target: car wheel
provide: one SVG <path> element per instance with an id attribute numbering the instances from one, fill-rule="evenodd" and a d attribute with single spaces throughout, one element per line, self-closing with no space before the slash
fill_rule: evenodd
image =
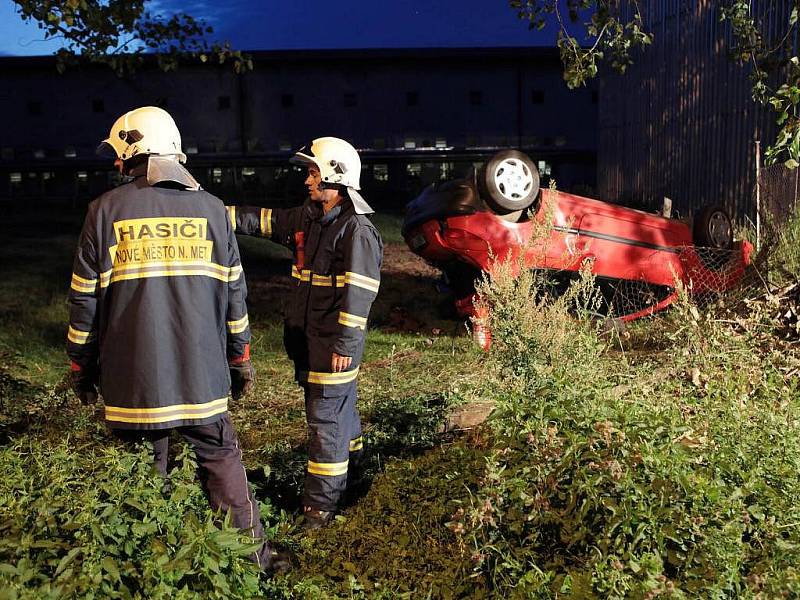
<path id="1" fill-rule="evenodd" d="M 524 153 L 514 150 L 503 150 L 492 156 L 481 169 L 477 178 L 480 191 L 485 200 L 493 210 L 499 214 L 504 214 L 526 209 L 535 201 L 539 191 L 540 178 L 538 170 L 534 162 Z"/>
<path id="2" fill-rule="evenodd" d="M 733 229 L 731 220 L 728 214 L 719 207 L 708 206 L 701 209 L 695 216 L 693 230 L 693 241 L 696 246 L 718 250 L 729 250 L 733 244 Z"/>

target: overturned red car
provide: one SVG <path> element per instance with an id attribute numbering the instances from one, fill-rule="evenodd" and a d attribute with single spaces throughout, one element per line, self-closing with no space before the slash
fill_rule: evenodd
<path id="1" fill-rule="evenodd" d="M 473 171 L 465 178 L 432 185 L 408 205 L 402 232 L 411 250 L 441 270 L 456 299 L 456 308 L 463 317 L 473 315 L 474 283 L 482 271 L 490 271 L 497 260 L 517 259 L 525 247 L 522 263 L 532 269 L 548 269 L 555 279 L 568 281 L 588 263 L 616 318 L 626 321 L 650 315 L 669 306 L 678 296 L 676 280 L 692 295 L 703 296 L 725 292 L 740 282 L 753 249 L 747 241 L 734 242 L 731 218 L 719 207 L 704 207 L 694 217 L 692 226 L 682 221 L 563 192 L 539 188 L 539 176 L 535 163 L 525 154 L 511 149 L 496 153 L 479 171 Z M 533 231 L 548 221 L 547 234 L 531 241 Z"/>

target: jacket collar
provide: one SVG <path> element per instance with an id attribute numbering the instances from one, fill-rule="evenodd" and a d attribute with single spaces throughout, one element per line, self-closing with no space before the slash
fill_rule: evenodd
<path id="1" fill-rule="evenodd" d="M 188 171 L 176 160 L 171 157 L 166 157 L 151 155 L 145 163 L 138 166 L 130 171 L 129 177 L 135 179 L 146 176 L 148 186 L 176 187 L 194 191 L 200 190 L 200 185 Z"/>
<path id="2" fill-rule="evenodd" d="M 340 216 L 345 215 L 353 211 L 353 205 L 349 198 L 345 198 L 327 213 L 324 213 L 320 203 L 309 200 L 306 201 L 306 209 L 311 219 L 319 222 L 321 226 L 326 226 L 334 222 Z"/>

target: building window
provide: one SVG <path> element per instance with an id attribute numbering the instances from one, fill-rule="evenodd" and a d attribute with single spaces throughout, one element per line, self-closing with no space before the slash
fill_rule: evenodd
<path id="1" fill-rule="evenodd" d="M 251 167 L 243 167 L 241 173 L 243 178 L 253 179 L 256 175 L 256 169 Z"/>
<path id="2" fill-rule="evenodd" d="M 406 105 L 410 107 L 413 106 L 417 106 L 419 103 L 419 97 L 417 91 L 410 91 L 406 93 Z"/>
<path id="3" fill-rule="evenodd" d="M 88 173 L 85 171 L 81 171 L 77 172 L 77 179 L 82 182 L 84 182 L 88 180 Z"/>
<path id="4" fill-rule="evenodd" d="M 539 89 L 533 89 L 531 92 L 531 100 L 532 104 L 544 104 L 544 91 Z"/>
<path id="5" fill-rule="evenodd" d="M 290 108 L 294 106 L 294 98 L 293 94 L 281 94 L 281 106 L 284 108 Z"/>
<path id="6" fill-rule="evenodd" d="M 44 181 L 54 178 L 54 173 L 49 171 L 45 171 L 41 173 L 41 176 Z"/>
<path id="7" fill-rule="evenodd" d="M 448 180 L 452 178 L 455 167 L 454 163 L 449 162 L 445 162 L 439 164 L 439 176 L 442 181 Z"/>
<path id="8" fill-rule="evenodd" d="M 69 146 L 65 148 L 64 153 L 65 158 L 76 158 L 77 154 L 75 148 L 70 146 Z"/>
<path id="9" fill-rule="evenodd" d="M 483 96 L 482 91 L 478 90 L 471 90 L 469 93 L 469 99 L 470 105 L 475 106 L 482 105 L 483 101 Z"/>
<path id="10" fill-rule="evenodd" d="M 386 164 L 375 164 L 372 169 L 373 175 L 375 181 L 386 182 L 389 180 L 388 165 Z"/>
<path id="11" fill-rule="evenodd" d="M 406 172 L 408 176 L 415 177 L 421 177 L 422 167 L 421 163 L 410 163 L 406 165 Z"/>
<path id="12" fill-rule="evenodd" d="M 33 154 L 35 159 L 44 159 L 46 155 L 44 149 L 36 149 Z"/>
<path id="13" fill-rule="evenodd" d="M 105 113 L 104 101 L 103 99 L 92 99 L 92 112 L 97 113 Z"/>
<path id="14" fill-rule="evenodd" d="M 345 93 L 343 97 L 343 102 L 345 107 L 353 107 L 357 106 L 357 95 L 354 93 Z"/>
<path id="15" fill-rule="evenodd" d="M 552 171 L 552 166 L 545 161 L 540 160 L 537 165 L 540 175 L 545 176 L 550 176 Z"/>
<path id="16" fill-rule="evenodd" d="M 229 110 L 231 107 L 231 100 L 230 96 L 224 95 L 226 96 L 218 96 L 218 110 Z"/>
<path id="17" fill-rule="evenodd" d="M 447 142 L 445 138 L 436 138 L 435 145 L 436 149 L 446 149 L 447 147 Z"/>
<path id="18" fill-rule="evenodd" d="M 292 150 L 292 146 L 290 142 L 287 140 L 280 140 L 279 143 L 279 151 L 283 152 L 290 151 Z"/>
<path id="19" fill-rule="evenodd" d="M 222 182 L 222 169 L 220 168 L 213 168 L 212 171 L 212 182 L 215 184 L 221 184 Z"/>
<path id="20" fill-rule="evenodd" d="M 22 173 L 18 172 L 13 172 L 9 174 L 9 179 L 10 183 L 21 183 L 22 179 Z"/>
<path id="21" fill-rule="evenodd" d="M 404 149 L 410 150 L 416 148 L 416 140 L 413 138 L 405 138 L 404 143 Z"/>
<path id="22" fill-rule="evenodd" d="M 40 101 L 27 101 L 27 111 L 30 116 L 41 116 L 43 111 L 42 109 L 42 105 Z"/>

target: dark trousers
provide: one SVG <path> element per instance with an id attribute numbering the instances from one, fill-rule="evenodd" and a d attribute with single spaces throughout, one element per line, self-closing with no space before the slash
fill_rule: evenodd
<path id="1" fill-rule="evenodd" d="M 286 325 L 284 332 L 284 343 L 288 356 L 294 363 L 296 380 L 304 391 L 306 414 L 308 429 L 308 464 L 303 497 L 303 506 L 325 511 L 335 511 L 348 484 L 356 479 L 363 446 L 361 424 L 357 408 L 357 383 L 355 378 L 344 383 L 334 383 L 339 377 L 347 377 L 345 373 L 330 374 L 332 350 L 330 339 L 309 337 L 303 329 Z M 359 367 L 363 346 L 354 353 L 348 372 L 354 371 Z M 316 378 L 317 383 L 308 382 Z M 329 383 L 318 383 L 325 380 Z"/>
<path id="2" fill-rule="evenodd" d="M 308 450 L 309 458 L 303 498 L 303 506 L 326 511 L 335 511 L 349 482 L 354 481 L 363 450 L 361 423 L 357 408 L 357 386 L 355 380 L 344 384 L 332 385 L 303 384 L 308 430 Z"/>
<path id="3" fill-rule="evenodd" d="M 257 503 L 249 488 L 236 433 L 226 413 L 219 421 L 204 425 L 178 427 L 174 429 L 193 447 L 196 456 L 199 480 L 213 510 L 225 513 L 230 511 L 234 527 L 247 531 L 254 539 L 263 538 L 264 534 Z M 155 430 L 129 430 L 113 429 L 114 435 L 128 443 L 148 441 L 153 444 L 155 466 L 162 475 L 166 475 L 169 435 L 173 429 Z M 266 540 L 259 551 L 250 556 L 264 571 L 270 567 L 271 549 Z"/>

